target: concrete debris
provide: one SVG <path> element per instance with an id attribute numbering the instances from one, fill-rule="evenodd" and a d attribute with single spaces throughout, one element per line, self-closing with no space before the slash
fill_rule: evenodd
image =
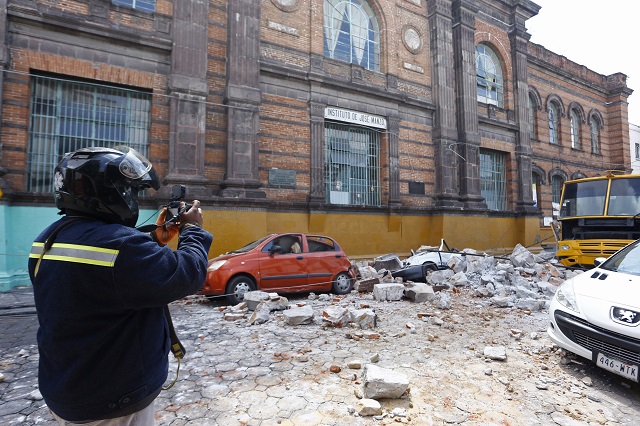
<path id="1" fill-rule="evenodd" d="M 243 301 L 246 305 L 249 310 L 254 311 L 258 305 L 258 304 L 262 302 L 270 299 L 269 293 L 262 291 L 259 290 L 255 291 L 250 291 L 245 293 L 244 296 Z"/>
<path id="2" fill-rule="evenodd" d="M 288 325 L 296 325 L 309 324 L 313 322 L 314 317 L 314 313 L 312 307 L 307 305 L 299 307 L 294 307 L 284 311 L 283 313 L 285 320 Z"/>
<path id="3" fill-rule="evenodd" d="M 410 300 L 416 303 L 423 303 L 433 301 L 436 297 L 434 291 L 432 287 L 424 283 L 418 283 L 408 282 L 405 283 L 404 296 Z"/>
<path id="4" fill-rule="evenodd" d="M 397 301 L 401 300 L 404 294 L 405 287 L 403 284 L 395 283 L 383 283 L 374 285 L 373 294 L 375 300 L 382 301 Z"/>
<path id="5" fill-rule="evenodd" d="M 364 379 L 363 390 L 364 398 L 376 399 L 391 398 L 399 398 L 408 390 L 409 384 L 408 377 L 404 374 L 397 371 L 376 366 L 371 364 L 366 364 L 364 370 Z"/>
<path id="6" fill-rule="evenodd" d="M 358 401 L 355 411 L 361 416 L 376 416 L 382 414 L 382 408 L 380 403 L 374 399 L 365 398 Z"/>
<path id="7" fill-rule="evenodd" d="M 488 346 L 484 348 L 484 356 L 488 359 L 493 360 L 506 361 L 507 357 L 506 348 L 503 346 Z"/>
<path id="8" fill-rule="evenodd" d="M 397 255 L 393 254 L 385 254 L 387 255 L 380 256 L 374 259 L 371 265 L 376 271 L 384 270 L 393 271 L 397 270 L 402 268 L 402 263 Z"/>
<path id="9" fill-rule="evenodd" d="M 349 309 L 338 306 L 329 306 L 324 310 L 322 314 L 323 318 L 322 317 L 323 322 L 329 325 L 339 327 L 343 327 L 348 324 L 353 322 L 353 312 Z"/>
<path id="10" fill-rule="evenodd" d="M 401 272 L 418 266 L 407 266 L 403 269 L 393 271 L 395 279 L 390 283 L 389 271 L 397 266 L 396 255 L 388 254 L 375 259 L 371 264 L 361 261 L 354 264 L 358 273 L 355 288 L 360 293 L 372 292 L 375 300 L 382 301 L 396 301 L 405 298 L 416 303 L 429 303 L 437 305 L 441 309 L 451 309 L 451 300 L 446 294 L 459 288 L 470 288 L 472 295 L 482 300 L 482 306 L 492 305 L 499 308 L 515 308 L 530 312 L 536 312 L 546 308 L 558 287 L 564 280 L 576 275 L 578 272 L 567 270 L 561 266 L 549 255 L 535 255 L 518 243 L 510 255 L 498 258 L 467 248 L 458 253 L 451 254 L 446 263 L 449 269 L 434 270 L 426 268 L 426 279 L 417 281 L 405 278 L 413 274 L 402 274 Z M 403 281 L 404 287 L 401 294 L 401 289 L 396 284 Z M 430 291 L 437 292 L 444 290 L 441 294 L 434 294 Z M 425 246 L 420 249 L 434 248 Z"/>

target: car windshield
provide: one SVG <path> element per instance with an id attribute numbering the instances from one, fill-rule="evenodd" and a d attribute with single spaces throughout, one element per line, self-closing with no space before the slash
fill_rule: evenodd
<path id="1" fill-rule="evenodd" d="M 258 240 L 252 242 L 239 249 L 229 252 L 230 253 L 243 253 L 249 251 L 253 249 L 259 245 L 264 241 L 270 237 L 272 235 L 268 235 Z"/>
<path id="2" fill-rule="evenodd" d="M 640 239 L 622 249 L 617 253 L 608 259 L 601 265 L 599 267 L 606 270 L 636 275 L 640 275 Z"/>

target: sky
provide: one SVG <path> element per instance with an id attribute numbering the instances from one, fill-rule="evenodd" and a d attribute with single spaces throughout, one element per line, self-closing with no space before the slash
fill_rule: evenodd
<path id="1" fill-rule="evenodd" d="M 629 105 L 629 122 L 640 126 L 640 0 L 532 0 L 541 7 L 538 14 L 526 22 L 526 27 L 531 36 L 531 42 L 538 44 L 555 53 L 561 55 L 598 73 L 605 75 L 621 72 L 627 75 L 627 86 L 635 91 L 628 99 Z"/>

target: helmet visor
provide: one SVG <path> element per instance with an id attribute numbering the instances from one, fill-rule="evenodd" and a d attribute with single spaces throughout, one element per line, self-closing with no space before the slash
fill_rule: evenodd
<path id="1" fill-rule="evenodd" d="M 150 161 L 144 156 L 134 149 L 126 146 L 119 146 L 114 149 L 125 153 L 125 157 L 120 161 L 119 170 L 122 175 L 134 182 L 138 182 L 138 188 L 151 187 L 157 190 L 160 186 L 157 174 Z"/>

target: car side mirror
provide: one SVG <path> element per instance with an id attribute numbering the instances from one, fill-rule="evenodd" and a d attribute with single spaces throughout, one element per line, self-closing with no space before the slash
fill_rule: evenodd
<path id="1" fill-rule="evenodd" d="M 282 247 L 279 245 L 274 245 L 270 248 L 269 253 L 269 255 L 272 256 L 276 253 L 281 253 L 282 251 Z"/>
<path id="2" fill-rule="evenodd" d="M 595 259 L 594 260 L 594 267 L 598 267 L 600 265 L 605 262 L 606 258 L 604 257 L 599 257 Z"/>

